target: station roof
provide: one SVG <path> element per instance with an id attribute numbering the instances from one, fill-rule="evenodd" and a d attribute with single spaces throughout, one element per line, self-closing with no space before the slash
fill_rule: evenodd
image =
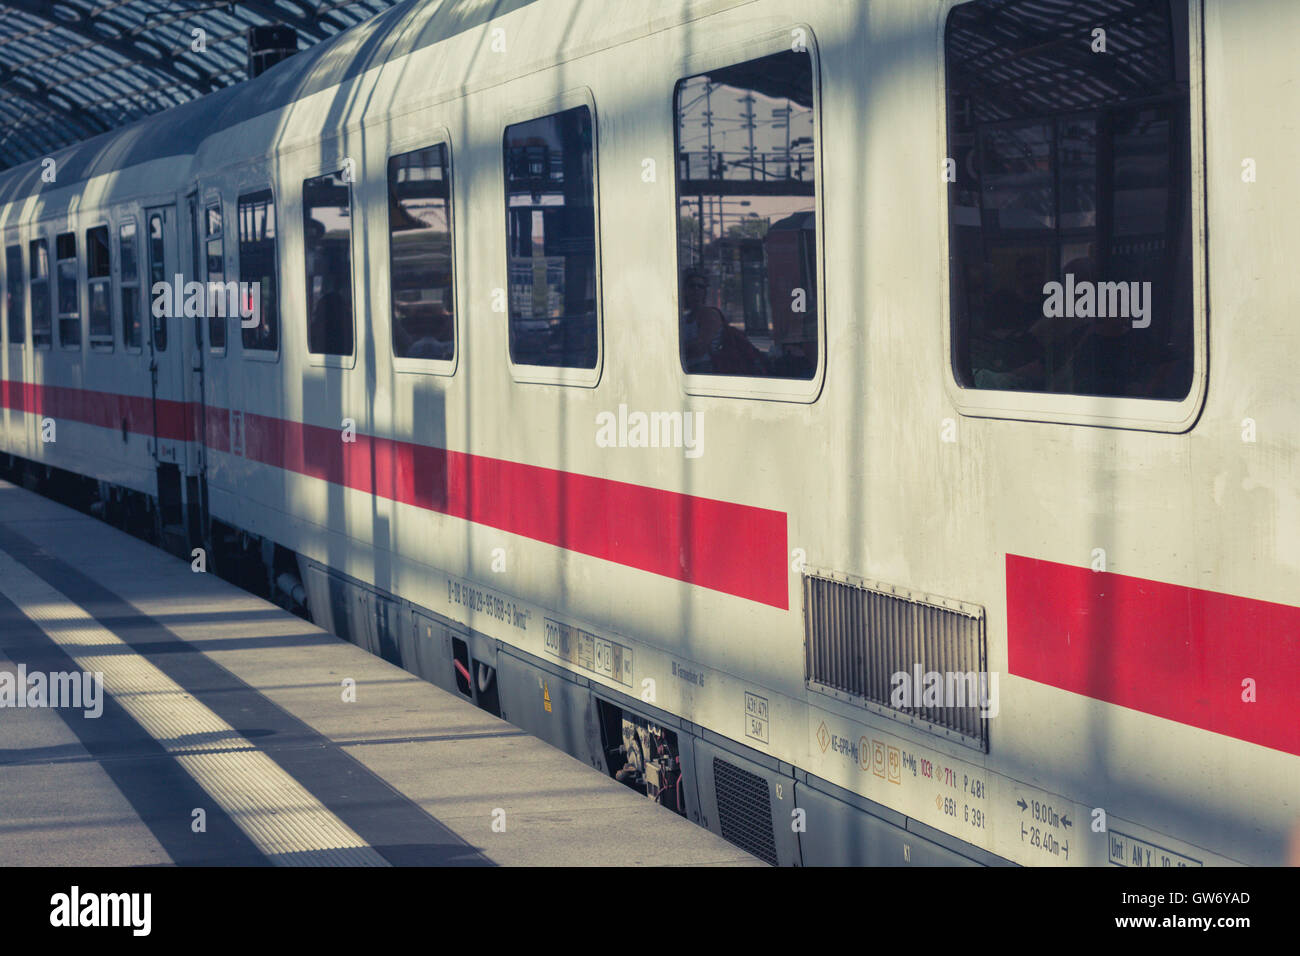
<path id="1" fill-rule="evenodd" d="M 326 39 L 395 5 L 400 0 L 254 0 L 245 3 L 201 0 L 0 0 L 0 169 L 9 168 L 247 79 L 249 27 L 285 24 L 296 31 L 299 50 Z"/>

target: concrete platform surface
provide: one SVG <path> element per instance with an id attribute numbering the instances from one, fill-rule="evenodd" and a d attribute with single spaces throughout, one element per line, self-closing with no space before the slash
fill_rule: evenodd
<path id="1" fill-rule="evenodd" d="M 214 576 L 92 518 L 0 481 L 0 865 L 763 865 L 739 849 L 504 721 Z M 355 700 L 346 699 L 344 679 L 355 681 Z"/>

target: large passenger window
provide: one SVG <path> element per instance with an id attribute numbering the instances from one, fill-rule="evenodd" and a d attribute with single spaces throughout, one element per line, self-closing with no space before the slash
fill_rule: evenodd
<path id="1" fill-rule="evenodd" d="M 303 185 L 303 198 L 308 316 L 308 347 L 311 354 L 352 355 L 354 339 L 350 253 L 351 245 L 350 186 L 342 171 L 306 180 Z"/>
<path id="2" fill-rule="evenodd" d="M 1187 0 L 1084 0 L 1046 10 L 1039 0 L 975 0 L 951 11 L 946 30 L 952 356 L 957 382 L 966 388 L 1179 400 L 1190 392 L 1193 370 L 1191 161 Z"/>
<path id="3" fill-rule="evenodd" d="M 811 380 L 818 366 L 818 318 L 815 142 L 812 62 L 809 53 L 782 52 L 678 81 L 675 93 L 677 164 L 676 168 L 681 362 L 687 373 Z"/>
<path id="4" fill-rule="evenodd" d="M 394 356 L 408 358 L 450 360 L 454 355 L 455 306 L 453 288 L 453 260 L 450 215 L 450 184 L 445 146 L 440 144 L 389 158 L 387 171 L 390 242 L 391 309 Z"/>
<path id="5" fill-rule="evenodd" d="M 255 283 L 256 287 L 240 292 L 241 298 L 256 296 L 256 325 L 245 326 L 241 318 L 241 336 L 243 349 L 273 352 L 278 349 L 278 311 L 275 207 L 271 190 L 265 190 L 238 197 L 238 247 L 240 278 L 241 283 Z M 244 301 L 242 311 L 252 311 L 253 301 Z"/>
<path id="6" fill-rule="evenodd" d="M 142 347 L 143 330 L 139 276 L 139 263 L 137 245 L 137 225 L 133 219 L 119 225 L 120 296 L 121 304 L 122 336 L 124 348 L 131 351 L 140 351 Z"/>
<path id="7" fill-rule="evenodd" d="M 89 341 L 92 348 L 103 350 L 112 350 L 114 343 L 112 316 L 110 237 L 108 226 L 99 226 L 86 231 L 87 260 Z"/>
<path id="8" fill-rule="evenodd" d="M 79 307 L 78 267 L 76 233 L 64 233 L 56 237 L 56 271 L 57 277 L 56 294 L 59 338 L 61 347 L 81 349 L 81 324 Z"/>
<path id="9" fill-rule="evenodd" d="M 211 351 L 224 352 L 226 347 L 228 316 L 232 310 L 237 316 L 237 299 L 226 291 L 224 248 L 224 225 L 221 203 L 215 202 L 207 205 L 204 218 L 204 228 L 206 257 L 207 291 L 205 302 L 208 319 L 208 344 Z"/>
<path id="10" fill-rule="evenodd" d="M 29 242 L 29 280 L 33 346 L 37 348 L 50 348 L 52 340 L 52 301 L 50 289 L 50 263 L 48 251 L 48 241 L 43 238 Z"/>
<path id="11" fill-rule="evenodd" d="M 20 246 L 14 245 L 5 248 L 5 270 L 6 282 L 5 287 L 8 343 L 15 345 L 24 345 L 26 337 L 26 323 L 24 310 L 23 261 Z"/>
<path id="12" fill-rule="evenodd" d="M 509 345 L 512 362 L 523 365 L 595 369 L 598 355 L 597 292 L 593 123 L 589 107 L 581 106 L 506 127 L 504 149 L 509 281 Z"/>

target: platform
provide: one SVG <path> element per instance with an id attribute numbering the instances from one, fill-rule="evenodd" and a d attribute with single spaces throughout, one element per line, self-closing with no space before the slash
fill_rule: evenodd
<path id="1" fill-rule="evenodd" d="M 762 865 L 759 860 L 514 726 L 206 572 L 96 520 L 8 483 L 0 482 L 0 865 Z M 43 701 L 32 683 L 19 701 L 15 687 L 20 673 L 50 677 Z M 89 687 L 56 677 L 102 673 L 102 699 Z M 345 700 L 347 679 L 355 681 L 355 700 Z"/>

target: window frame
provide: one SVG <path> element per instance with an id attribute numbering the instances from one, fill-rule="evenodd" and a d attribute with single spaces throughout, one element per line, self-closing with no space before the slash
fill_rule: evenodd
<path id="1" fill-rule="evenodd" d="M 462 343 L 462 308 L 456 221 L 457 198 L 453 143 L 449 129 L 444 124 L 421 124 L 419 132 L 390 140 L 386 146 L 381 202 L 387 208 L 387 166 L 389 160 L 407 153 L 439 145 L 445 149 L 449 199 L 448 226 L 451 242 L 451 261 L 454 336 L 452 357 L 448 360 L 416 358 L 397 356 L 393 349 L 392 259 L 391 209 L 384 217 L 383 225 L 390 278 L 383 293 L 384 311 L 387 321 L 388 353 L 396 373 L 432 375 L 446 378 L 454 376 L 458 367 Z"/>
<path id="2" fill-rule="evenodd" d="M 4 296 L 5 323 L 3 344 L 8 347 L 25 347 L 28 342 L 28 277 L 24 244 L 20 235 L 12 233 L 5 237 L 3 248 L 4 284 L 0 291 L 0 295 Z M 22 296 L 22 302 L 19 307 L 19 318 L 22 324 L 23 334 L 22 338 L 15 341 L 12 337 L 12 326 L 14 319 L 8 292 L 15 277 L 9 271 L 9 249 L 17 249 L 19 269 L 16 277 Z"/>
<path id="3" fill-rule="evenodd" d="M 1205 128 L 1205 60 L 1202 50 L 1204 29 L 1203 0 L 1188 0 L 1188 34 L 1187 41 L 1189 97 L 1191 214 L 1189 224 L 1192 253 L 1191 273 L 1192 379 L 1188 395 L 1178 402 L 1157 399 L 969 388 L 959 385 L 953 363 L 953 320 L 951 300 L 949 183 L 936 176 L 940 228 L 937 266 L 940 276 L 939 285 L 945 391 L 958 412 L 965 417 L 1104 427 L 1153 432 L 1182 433 L 1191 429 L 1201 414 L 1207 393 L 1208 359 L 1207 218 Z M 937 11 L 937 143 L 945 157 L 948 150 L 948 84 L 946 55 L 947 23 L 953 10 L 971 0 L 946 0 Z"/>
<path id="4" fill-rule="evenodd" d="M 52 234 L 44 224 L 36 224 L 28 237 L 27 274 L 27 295 L 29 323 L 29 333 L 34 350 L 53 351 L 56 334 L 56 315 L 54 295 L 54 278 L 53 269 L 54 261 L 50 255 L 49 243 Z M 33 286 L 34 282 L 44 282 L 47 298 L 47 325 L 46 330 L 49 340 L 45 344 L 37 343 L 36 338 Z M 34 279 L 32 269 L 37 257 L 33 255 L 33 246 L 43 243 L 46 255 L 47 273 L 42 279 Z"/>
<path id="5" fill-rule="evenodd" d="M 360 213 L 359 205 L 367 196 L 363 158 L 348 154 L 337 137 L 319 144 L 319 154 L 327 158 L 303 166 L 289 176 L 294 183 L 296 201 L 292 209 L 293 222 L 297 243 L 297 264 L 303 269 L 296 273 L 304 279 L 297 288 L 304 296 L 299 311 L 303 318 L 301 348 L 308 365 L 314 367 L 332 367 L 351 370 L 356 367 L 360 346 L 357 317 L 358 308 L 369 309 L 369 303 L 358 302 L 356 281 L 358 236 Z M 306 269 L 305 184 L 309 180 L 342 172 L 347 159 L 353 161 L 353 178 L 349 185 L 349 278 L 352 307 L 353 350 L 349 355 L 314 353 L 310 349 L 308 306 L 310 299 Z M 282 344 L 286 334 L 282 323 L 280 335 Z"/>
<path id="6" fill-rule="evenodd" d="M 54 257 L 51 262 L 53 316 L 52 340 L 59 341 L 59 351 L 82 352 L 86 339 L 82 293 L 83 279 L 83 264 L 77 239 L 77 229 L 69 223 L 65 223 L 64 231 L 54 230 Z M 75 344 L 69 345 L 63 341 L 62 328 L 65 321 L 72 321 L 68 313 L 62 312 L 59 307 L 60 285 L 62 281 L 59 265 L 70 261 L 74 264 L 77 310 L 75 318 L 78 324 L 79 336 Z M 65 236 L 72 236 L 74 254 L 72 258 L 60 258 L 58 250 L 59 240 Z"/>
<path id="7" fill-rule="evenodd" d="M 116 270 L 118 263 L 113 254 L 113 224 L 106 220 L 93 220 L 82 230 L 86 253 L 85 267 L 86 285 L 85 309 L 86 315 L 86 345 L 89 352 L 112 354 L 116 348 L 116 327 L 115 322 L 120 306 L 115 307 L 114 300 Z M 108 340 L 93 341 L 90 335 L 91 282 L 107 282 L 109 291 L 109 314 L 110 336 Z M 109 268 L 107 276 L 100 276 L 92 279 L 90 275 L 90 236 L 93 231 L 101 228 L 106 230 L 109 261 Z"/>
<path id="8" fill-rule="evenodd" d="M 116 254 L 114 276 L 114 308 L 115 328 L 120 329 L 123 353 L 140 355 L 144 350 L 145 341 L 151 320 L 151 298 L 144 293 L 142 274 L 146 267 L 143 248 L 145 238 L 137 217 L 133 211 L 120 214 L 113 224 L 111 241 L 116 245 Z M 122 292 L 131 286 L 137 288 L 137 307 L 140 312 L 140 344 L 136 347 L 128 344 L 126 332 L 126 316 L 122 306 Z M 126 280 L 122 268 L 122 230 L 129 224 L 135 228 L 135 248 L 136 272 L 134 280 Z"/>
<path id="9" fill-rule="evenodd" d="M 209 255 L 208 248 L 210 241 L 220 242 L 223 286 L 231 281 L 226 239 L 228 234 L 228 214 L 222 192 L 214 187 L 203 191 L 199 197 L 197 207 L 201 220 L 199 240 L 201 247 L 200 255 L 203 266 L 203 276 L 201 280 L 204 290 L 203 300 L 205 313 L 203 319 L 206 354 L 215 357 L 227 357 L 231 337 L 230 316 L 225 314 L 221 319 L 225 335 L 221 346 L 215 346 L 212 341 L 212 324 L 214 317 L 207 313 L 212 304 L 210 289 Z M 215 207 L 221 218 L 220 231 L 213 235 L 208 232 L 210 210 Z"/>
<path id="10" fill-rule="evenodd" d="M 523 384 L 539 384 L 594 388 L 600 383 L 605 362 L 603 275 L 600 156 L 601 152 L 601 125 L 593 90 L 581 84 L 505 112 L 498 126 L 495 197 L 501 217 L 500 250 L 501 286 L 507 299 L 504 313 L 492 313 L 504 316 L 502 328 L 506 361 L 513 381 Z M 597 351 L 595 364 L 591 369 L 563 366 L 544 366 L 515 363 L 510 350 L 510 295 L 509 214 L 506 192 L 505 144 L 508 127 L 584 106 L 589 110 L 592 126 L 593 241 L 595 266 L 596 341 Z"/>
<path id="11" fill-rule="evenodd" d="M 264 192 L 270 193 L 271 206 L 274 211 L 276 235 L 273 241 L 277 312 L 276 321 L 276 346 L 275 350 L 244 348 L 242 318 L 237 326 L 241 358 L 248 360 L 274 364 L 279 362 L 284 343 L 284 286 L 281 271 L 281 239 L 283 227 L 282 209 L 279 193 L 271 177 L 263 172 L 253 175 L 241 177 L 234 183 L 235 201 L 235 257 L 238 274 L 237 280 L 241 285 L 244 281 L 239 245 L 239 212 L 242 199 Z"/>
<path id="12" fill-rule="evenodd" d="M 796 22 L 781 30 L 761 32 L 738 42 L 698 53 L 677 64 L 668 93 L 666 114 L 670 129 L 671 154 L 668 161 L 672 179 L 670 192 L 672 285 L 671 341 L 673 345 L 672 360 L 683 394 L 701 396 L 810 404 L 817 402 L 824 386 L 829 356 L 827 345 L 827 298 L 824 196 L 826 187 L 822 119 L 821 65 L 818 42 L 812 26 L 804 22 Z M 814 199 L 816 264 L 818 358 L 816 371 L 810 379 L 801 379 L 691 373 L 686 371 L 681 362 L 681 287 L 682 265 L 678 257 L 679 189 L 677 99 L 679 84 L 700 74 L 742 64 L 765 56 L 791 51 L 791 31 L 802 30 L 812 70 L 814 171 L 815 181 Z"/>
<path id="13" fill-rule="evenodd" d="M 142 276 L 142 287 L 147 280 L 148 293 L 144 297 L 146 302 L 145 315 L 147 331 L 147 341 L 151 355 L 166 353 L 170 332 L 167 322 L 169 316 L 155 317 L 153 313 L 154 287 L 157 282 L 165 282 L 170 287 L 174 277 L 166 277 L 166 215 L 158 206 L 141 206 L 141 240 L 140 265 Z M 163 275 L 161 279 L 154 279 L 154 240 L 151 234 L 152 223 L 156 217 L 161 223 L 161 235 L 158 241 L 162 243 L 162 267 Z M 163 331 L 162 346 L 158 344 L 158 329 Z M 182 321 L 186 318 L 182 315 L 176 321 Z M 180 209 L 179 203 L 175 208 Z"/>

